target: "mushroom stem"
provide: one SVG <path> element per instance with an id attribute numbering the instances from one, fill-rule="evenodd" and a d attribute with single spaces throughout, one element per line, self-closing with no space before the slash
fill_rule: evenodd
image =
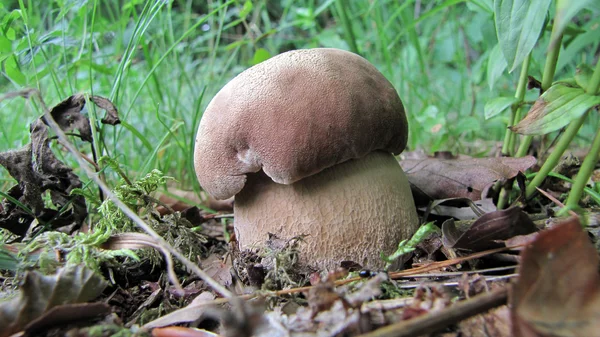
<path id="1" fill-rule="evenodd" d="M 290 185 L 277 184 L 263 173 L 249 174 L 245 187 L 235 198 L 235 233 L 241 249 L 258 247 L 266 241 L 270 232 L 281 238 L 290 238 L 304 234 L 309 234 L 301 248 L 300 263 L 319 268 L 332 269 L 340 265 L 340 261 L 354 261 L 366 268 L 382 268 L 385 264 L 380 258 L 380 252 L 387 254 L 394 252 L 399 242 L 410 237 L 418 228 L 418 218 L 409 185 L 405 175 L 394 156 L 386 152 L 376 151 L 360 159 L 346 161 Z"/>

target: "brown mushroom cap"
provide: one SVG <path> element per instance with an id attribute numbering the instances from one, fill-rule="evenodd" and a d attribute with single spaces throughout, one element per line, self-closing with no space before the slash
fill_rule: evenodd
<path id="1" fill-rule="evenodd" d="M 218 92 L 205 111 L 198 130 L 195 151 L 195 168 L 201 186 L 210 194 L 219 199 L 226 199 L 240 192 L 246 183 L 246 174 L 261 170 L 276 183 L 290 184 L 337 164 L 356 158 L 360 158 L 375 150 L 382 150 L 396 154 L 400 153 L 406 146 L 408 130 L 404 108 L 398 95 L 392 85 L 376 68 L 363 58 L 350 52 L 334 49 L 306 49 L 283 53 L 248 69 L 237 76 Z"/>

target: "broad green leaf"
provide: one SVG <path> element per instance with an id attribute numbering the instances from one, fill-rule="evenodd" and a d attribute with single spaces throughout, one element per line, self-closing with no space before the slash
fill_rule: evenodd
<path id="1" fill-rule="evenodd" d="M 6 31 L 6 38 L 12 41 L 14 41 L 16 38 L 16 33 L 14 29 L 12 28 L 8 28 Z"/>
<path id="2" fill-rule="evenodd" d="M 490 100 L 486 103 L 484 107 L 484 111 L 485 119 L 489 119 L 501 113 L 512 105 L 518 101 L 518 99 L 514 97 L 497 97 Z"/>
<path id="3" fill-rule="evenodd" d="M 571 87 L 561 83 L 557 83 L 549 88 L 534 104 L 525 118 L 516 125 L 510 128 L 513 132 L 529 135 L 543 135 L 561 128 L 583 115 L 586 111 L 595 106 L 600 104 L 600 96 L 589 95 L 585 93 L 584 89 L 577 87 Z"/>
<path id="4" fill-rule="evenodd" d="M 260 48 L 255 51 L 253 58 L 251 62 L 252 65 L 255 65 L 264 61 L 270 58 L 271 56 L 269 52 L 265 49 L 264 48 Z"/>
<path id="5" fill-rule="evenodd" d="M 560 51 L 560 55 L 555 73 L 559 73 L 568 64 L 573 62 L 573 60 L 577 60 L 582 55 L 582 51 L 588 48 L 595 51 L 600 41 L 598 37 L 600 34 L 600 16 L 592 19 L 583 26 L 585 32 L 578 35 L 566 45 L 563 50 Z"/>
<path id="6" fill-rule="evenodd" d="M 576 73 L 574 77 L 575 80 L 577 84 L 578 85 L 585 90 L 588 86 L 588 84 L 592 76 L 594 71 L 589 65 L 585 64 L 581 64 L 577 66 Z"/>
<path id="7" fill-rule="evenodd" d="M 12 43 L 9 39 L 4 36 L 0 35 L 0 54 L 5 54 L 12 53 Z"/>
<path id="8" fill-rule="evenodd" d="M 494 48 L 491 50 L 488 61 L 487 70 L 487 75 L 488 83 L 490 90 L 492 90 L 496 81 L 503 73 L 507 66 L 507 63 L 503 55 L 499 44 L 496 44 Z"/>
<path id="9" fill-rule="evenodd" d="M 557 33 L 556 36 L 563 32 L 566 26 L 577 13 L 581 10 L 589 6 L 589 4 L 593 1 L 589 0 L 557 0 L 556 9 L 556 14 L 555 19 L 553 24 L 557 26 L 555 29 Z M 555 40 L 551 41 L 551 45 L 555 44 Z"/>
<path id="10" fill-rule="evenodd" d="M 458 122 L 454 125 L 453 129 L 453 133 L 460 134 L 462 134 L 468 132 L 475 131 L 481 129 L 481 125 L 478 118 L 476 118 L 471 116 L 467 116 L 465 117 L 461 117 Z"/>
<path id="11" fill-rule="evenodd" d="M 20 71 L 15 57 L 13 56 L 14 57 L 10 57 L 5 61 L 4 66 L 6 74 L 10 79 L 16 83 L 21 86 L 25 86 L 26 84 L 26 79 L 22 72 Z"/>
<path id="12" fill-rule="evenodd" d="M 3 17 L 2 20 L 1 24 L 0 24 L 2 29 L 6 34 L 10 27 L 14 21 L 18 19 L 23 17 L 20 10 L 15 9 L 8 14 Z M 11 37 L 7 34 L 7 37 L 9 38 Z M 13 33 L 14 35 L 14 31 L 13 29 Z"/>
<path id="13" fill-rule="evenodd" d="M 509 72 L 511 72 L 522 63 L 525 58 L 534 47 L 539 37 L 545 22 L 545 18 L 552 0 L 495 0 L 494 4 L 495 22 L 499 43 L 509 67 Z"/>
<path id="14" fill-rule="evenodd" d="M 482 10 L 488 13 L 493 13 L 493 1 L 491 0 L 470 0 L 466 2 L 466 7 L 472 11 L 474 11 L 478 9 Z"/>

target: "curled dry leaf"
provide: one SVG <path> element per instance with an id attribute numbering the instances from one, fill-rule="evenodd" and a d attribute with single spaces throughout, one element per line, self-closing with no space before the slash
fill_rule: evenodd
<path id="1" fill-rule="evenodd" d="M 508 209 L 496 211 L 483 215 L 469 226 L 467 230 L 462 231 L 456 227 L 454 221 L 448 220 L 442 224 L 443 242 L 446 247 L 451 248 L 467 249 L 477 251 L 499 247 L 504 245 L 501 241 L 508 239 L 517 235 L 522 235 L 531 233 L 536 231 L 537 229 L 532 220 L 519 207 L 513 207 Z"/>
<path id="2" fill-rule="evenodd" d="M 599 261 L 598 254 L 576 217 L 569 220 L 550 229 L 539 233 L 535 241 L 522 251 L 518 282 L 513 286 L 510 298 L 513 336 L 600 336 L 600 275 L 598 271 Z"/>
<path id="3" fill-rule="evenodd" d="M 214 301 L 214 295 L 209 292 L 204 292 L 199 295 L 187 306 L 172 312 L 145 324 L 142 328 L 148 329 L 195 321 L 199 319 L 208 311 L 214 311 L 217 305 Z"/>
<path id="4" fill-rule="evenodd" d="M 71 191 L 82 186 L 80 179 L 72 170 L 56 158 L 49 145 L 48 130 L 45 117 L 41 116 L 30 125 L 30 133 L 31 143 L 18 150 L 0 153 L 0 164 L 8 170 L 10 175 L 19 182 L 6 193 L 22 205 L 18 205 L 9 200 L 4 200 L 0 209 L 0 228 L 4 228 L 20 236 L 26 235 L 32 221 L 36 218 L 43 223 L 52 220 L 51 227 L 56 228 L 68 227 L 65 231 L 71 231 L 81 224 L 87 215 L 85 200 L 83 196 L 78 195 L 70 196 Z M 92 143 L 92 131 L 89 119 L 81 113 L 86 103 L 85 96 L 81 94 L 76 94 L 65 99 L 50 110 L 51 116 L 65 132 L 77 130 L 82 140 Z M 89 98 L 99 107 L 107 111 L 106 118 L 102 121 L 114 125 L 119 123 L 116 106 L 106 99 L 96 95 Z M 38 91 L 34 90 L 25 90 L 9 95 L 4 95 L 2 99 L 20 96 L 27 98 Z M 54 207 L 45 209 L 42 194 L 48 190 Z M 66 206 L 67 210 L 58 215 L 56 209 L 63 210 Z"/>
<path id="5" fill-rule="evenodd" d="M 59 270 L 54 276 L 45 276 L 35 272 L 27 272 L 21 285 L 19 295 L 10 301 L 0 304 L 0 337 L 8 336 L 23 329 L 32 322 L 54 307 L 71 303 L 79 303 L 86 302 L 95 298 L 102 293 L 107 284 L 105 280 L 86 267 L 69 265 Z"/>
<path id="6" fill-rule="evenodd" d="M 85 105 L 85 96 L 81 94 L 77 94 L 69 97 L 55 106 L 50 110 L 50 114 L 63 131 L 68 132 L 74 130 L 78 130 L 82 140 L 92 143 L 92 132 L 89 120 L 86 116 L 81 113 Z"/>
<path id="7" fill-rule="evenodd" d="M 44 222 L 52 219 L 52 227 L 57 228 L 68 226 L 74 227 L 80 225 L 87 215 L 85 199 L 78 195 L 70 196 L 71 191 L 76 188 L 81 188 L 82 184 L 78 176 L 74 174 L 72 170 L 57 159 L 50 148 L 47 128 L 39 118 L 30 125 L 31 137 L 31 143 L 19 150 L 0 153 L 0 165 L 4 166 L 18 183 L 9 190 L 8 195 L 15 199 L 28 208 L 30 213 L 9 200 L 4 200 L 2 209 L 0 213 L 0 227 L 5 228 L 16 234 L 21 236 L 26 233 L 34 217 Z M 58 215 L 56 209 L 44 208 L 42 193 L 49 190 L 52 202 L 57 210 L 69 205 L 66 211 Z"/>
<path id="8" fill-rule="evenodd" d="M 431 158 L 420 160 L 401 160 L 400 164 L 406 173 L 410 183 L 426 194 L 432 199 L 441 199 L 465 197 L 474 201 L 479 200 L 486 195 L 482 196 L 495 181 L 514 178 L 520 171 L 524 171 L 536 164 L 536 159 L 531 156 L 519 158 L 500 157 L 496 158 L 477 158 L 446 160 Z"/>
<path id="9" fill-rule="evenodd" d="M 54 119 L 64 132 L 68 132 L 74 130 L 78 130 L 82 140 L 92 143 L 92 132 L 90 122 L 86 115 L 81 113 L 85 106 L 86 102 L 86 97 L 82 94 L 77 94 L 69 97 L 61 102 L 51 109 L 50 113 Z M 90 96 L 89 99 L 98 107 L 106 111 L 106 116 L 100 121 L 105 124 L 115 125 L 120 123 L 116 106 L 108 99 L 98 96 Z"/>
<path id="10" fill-rule="evenodd" d="M 92 95 L 89 99 L 100 108 L 106 111 L 105 117 L 101 119 L 102 124 L 116 125 L 120 123 L 120 120 L 118 116 L 118 111 L 115 105 L 109 100 L 103 97 Z"/>

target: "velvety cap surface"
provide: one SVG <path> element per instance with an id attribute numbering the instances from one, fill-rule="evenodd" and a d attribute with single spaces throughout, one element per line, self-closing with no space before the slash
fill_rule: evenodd
<path id="1" fill-rule="evenodd" d="M 400 153 L 406 146 L 408 131 L 405 113 L 402 103 L 391 83 L 372 65 L 363 58 L 350 52 L 334 49 L 307 49 L 287 52 L 274 57 L 244 71 L 222 88 L 209 104 L 202 118 L 197 135 L 194 155 L 195 169 L 201 186 L 214 197 L 224 199 L 237 194 L 244 186 L 247 173 L 263 170 L 273 181 L 283 184 L 289 184 L 319 172 L 326 168 L 353 158 L 359 158 L 374 150 L 383 150 L 396 154 Z"/>

